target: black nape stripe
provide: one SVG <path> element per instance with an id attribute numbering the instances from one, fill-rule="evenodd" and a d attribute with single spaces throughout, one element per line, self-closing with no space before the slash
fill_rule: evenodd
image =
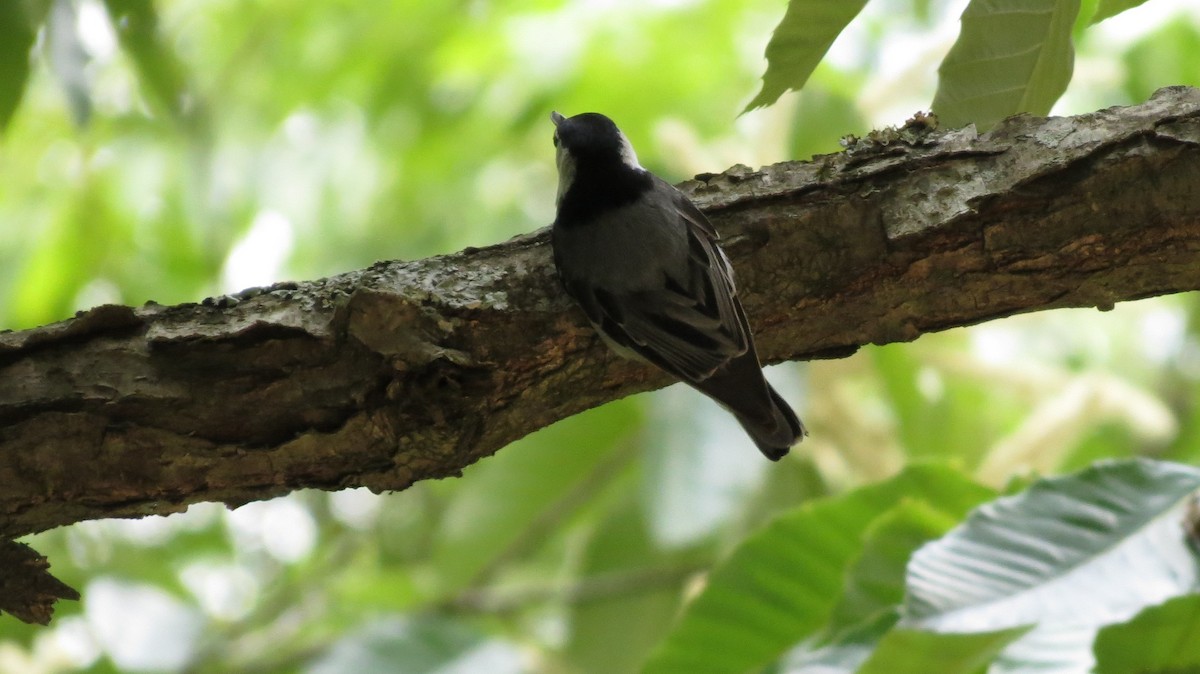
<path id="1" fill-rule="evenodd" d="M 648 172 L 635 170 L 618 160 L 597 164 L 579 163 L 570 186 L 559 205 L 556 226 L 574 226 L 588 223 L 600 214 L 631 204 L 653 187 L 653 178 Z"/>

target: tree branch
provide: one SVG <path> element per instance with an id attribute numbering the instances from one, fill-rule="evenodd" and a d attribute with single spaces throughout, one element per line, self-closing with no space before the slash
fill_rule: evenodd
<path id="1" fill-rule="evenodd" d="M 652 369 L 611 356 L 557 286 L 544 230 L 494 246 L 411 262 L 387 262 L 331 278 L 272 286 L 182 306 L 98 307 L 65 322 L 0 336 L 0 535 L 14 537 L 86 519 L 170 513 L 198 501 L 248 502 L 300 488 L 398 490 L 424 479 L 448 476 L 533 430 L 607 401 L 670 383 Z M 918 122 L 853 143 L 846 152 L 752 171 L 741 166 L 685 185 L 723 233 L 763 357 L 771 362 L 848 354 L 863 344 L 913 340 L 922 334 L 1027 311 L 1074 306 L 1110 308 L 1118 301 L 1200 288 L 1200 90 L 1177 88 L 1162 90 L 1146 104 L 1069 118 L 1013 118 L 982 137 L 970 129 L 929 133 Z"/>

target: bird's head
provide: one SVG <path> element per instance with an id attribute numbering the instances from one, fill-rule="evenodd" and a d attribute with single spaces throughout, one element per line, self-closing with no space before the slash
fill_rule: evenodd
<path id="1" fill-rule="evenodd" d="M 567 118 L 557 112 L 551 112 L 551 119 L 555 126 L 554 141 L 557 151 L 556 158 L 559 177 L 559 188 L 558 193 L 560 201 L 580 172 L 635 172 L 640 173 L 644 171 L 630 142 L 610 118 L 598 113 L 584 113 Z"/>

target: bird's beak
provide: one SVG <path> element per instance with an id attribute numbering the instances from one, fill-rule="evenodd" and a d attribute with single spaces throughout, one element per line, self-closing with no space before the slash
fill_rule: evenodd
<path id="1" fill-rule="evenodd" d="M 556 127 L 560 125 L 566 118 L 561 114 L 556 111 L 552 111 L 550 116 L 551 120 Z"/>

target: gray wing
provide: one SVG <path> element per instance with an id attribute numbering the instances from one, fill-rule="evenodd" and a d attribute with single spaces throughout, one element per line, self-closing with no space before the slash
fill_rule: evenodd
<path id="1" fill-rule="evenodd" d="M 675 237 L 668 243 L 635 239 L 640 245 L 663 254 L 649 256 L 643 251 L 626 251 L 629 257 L 653 268 L 649 274 L 636 274 L 643 280 L 636 284 L 596 281 L 596 277 L 562 275 L 568 292 L 578 300 L 590 319 L 608 339 L 683 379 L 697 381 L 708 378 L 714 371 L 749 348 L 748 328 L 737 298 L 731 266 L 719 246 L 717 233 L 702 213 L 682 194 L 664 182 L 669 189 L 661 193 L 670 195 L 670 201 L 652 206 L 670 223 L 662 235 Z"/>

